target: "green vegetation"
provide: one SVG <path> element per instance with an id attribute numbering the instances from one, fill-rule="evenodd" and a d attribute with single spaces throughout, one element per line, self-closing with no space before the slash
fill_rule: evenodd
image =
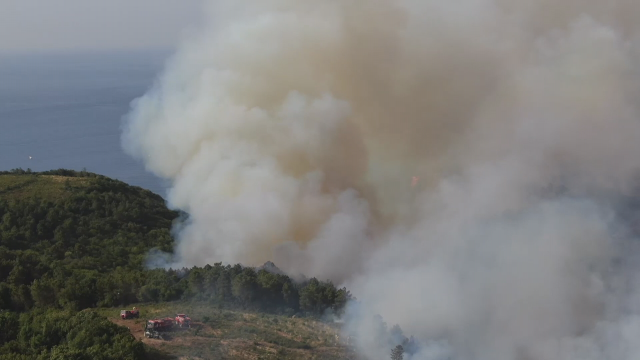
<path id="1" fill-rule="evenodd" d="M 144 268 L 145 258 L 152 248 L 171 253 L 173 245 L 170 229 L 179 214 L 166 208 L 164 200 L 152 192 L 92 173 L 61 170 L 37 173 L 19 170 L 0 173 L 0 308 L 4 321 L 11 321 L 19 336 L 10 332 L 0 335 L 0 354 L 6 358 L 34 357 L 78 359 L 91 358 L 109 359 L 109 357 L 93 357 L 93 351 L 108 353 L 107 348 L 115 345 L 103 342 L 94 344 L 83 340 L 87 350 L 78 346 L 77 337 L 86 338 L 89 330 L 81 336 L 68 330 L 81 319 L 88 320 L 94 313 L 77 312 L 87 308 L 123 306 L 139 302 L 153 303 L 190 300 L 205 301 L 210 307 L 268 312 L 274 314 L 297 314 L 319 316 L 328 311 L 340 312 L 350 296 L 348 291 L 314 278 L 303 283 L 295 283 L 287 276 L 235 265 L 224 266 L 220 263 L 192 269 L 148 270 Z M 111 327 L 101 318 L 90 318 L 98 327 L 90 331 L 118 339 L 119 330 Z M 304 343 L 269 335 L 269 342 L 293 349 L 304 348 Z M 130 352 L 117 358 L 135 359 L 145 355 L 132 345 Z M 59 324 L 40 332 L 33 330 L 35 324 Z M 246 332 L 249 339 L 256 328 L 248 326 L 236 331 Z M 43 344 L 38 343 L 39 336 L 50 336 Z"/>
<path id="2" fill-rule="evenodd" d="M 71 187 L 78 188 L 89 185 L 90 181 L 87 177 L 71 177 L 56 175 L 42 175 L 38 176 L 26 172 L 23 174 L 3 174 L 0 178 L 0 196 L 5 200 L 20 200 L 36 198 L 50 200 L 56 200 L 72 194 Z"/>
<path id="3" fill-rule="evenodd" d="M 169 252 L 172 247 L 171 224 L 178 214 L 167 209 L 161 197 L 146 190 L 129 186 L 121 182 L 90 173 L 59 170 L 39 174 L 14 172 L 0 175 L 0 309 L 22 311 L 37 307 L 61 307 L 78 310 L 125 299 L 116 299 L 118 295 L 112 293 L 111 283 L 119 279 L 123 283 L 130 283 L 140 276 L 146 254 L 153 247 Z"/>
<path id="4" fill-rule="evenodd" d="M 114 360 L 125 359 L 132 360 L 145 359 L 146 353 L 143 344 L 135 340 L 128 330 L 109 321 L 105 318 L 92 311 L 75 312 L 67 311 L 51 311 L 37 310 L 19 315 L 15 313 L 7 312 L 0 313 L 0 359 L 5 360 L 13 359 L 90 360 Z"/>

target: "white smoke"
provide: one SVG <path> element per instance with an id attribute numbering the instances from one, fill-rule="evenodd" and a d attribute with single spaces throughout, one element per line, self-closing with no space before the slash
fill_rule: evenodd
<path id="1" fill-rule="evenodd" d="M 377 314 L 422 339 L 445 339 L 423 347 L 412 359 L 434 359 L 449 355 L 466 360 L 542 360 L 639 359 L 640 351 L 635 340 L 640 337 L 638 270 L 634 265 L 636 246 L 618 217 L 614 200 L 632 193 L 640 165 L 640 1 L 465 0 L 458 1 L 414 0 L 238 0 L 209 2 L 210 27 L 179 49 L 154 88 L 134 103 L 123 133 L 123 145 L 131 155 L 144 160 L 149 170 L 172 181 L 169 204 L 190 214 L 190 222 L 179 232 L 175 263 L 191 266 L 222 261 L 257 265 L 270 259 L 288 273 L 313 275 L 343 283 L 362 301 L 360 314 Z M 388 359 L 389 349 L 376 343 L 367 315 L 349 315 L 349 327 L 358 331 L 359 350 L 370 359 Z M 415 187 L 410 186 L 414 175 L 421 179 Z"/>

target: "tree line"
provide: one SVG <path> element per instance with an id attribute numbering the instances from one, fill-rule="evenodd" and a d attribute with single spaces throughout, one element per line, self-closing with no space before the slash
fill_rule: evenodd
<path id="1" fill-rule="evenodd" d="M 298 284 L 287 276 L 247 267 L 237 264 L 233 266 L 218 264 L 176 270 L 171 269 L 135 270 L 119 267 L 107 273 L 102 273 L 96 270 L 72 269 L 63 266 L 49 267 L 42 275 L 16 276 L 13 269 L 0 285 L 0 309 L 19 312 L 39 308 L 57 308 L 77 311 L 88 308 L 122 306 L 135 303 L 186 300 L 209 301 L 212 305 L 284 314 L 302 313 L 319 316 L 328 311 L 340 313 L 351 296 L 350 292 L 345 288 L 340 289 L 330 282 L 314 278 Z M 35 267 L 19 265 L 21 269 L 43 269 L 43 265 L 34 258 Z M 26 264 L 23 256 L 17 261 L 21 264 Z"/>

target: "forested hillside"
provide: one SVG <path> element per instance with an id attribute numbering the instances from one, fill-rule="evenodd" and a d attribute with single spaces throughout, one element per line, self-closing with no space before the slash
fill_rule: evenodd
<path id="1" fill-rule="evenodd" d="M 5 358 L 32 358 L 37 355 L 47 358 L 136 359 L 144 357 L 144 348 L 138 348 L 133 338 L 119 335 L 122 331 L 94 313 L 81 311 L 86 308 L 121 306 L 139 302 L 157 302 L 194 299 L 225 307 L 249 309 L 274 313 L 320 315 L 330 309 L 339 313 L 350 296 L 346 289 L 337 289 L 333 284 L 314 279 L 298 284 L 287 276 L 237 265 L 210 264 L 203 268 L 144 270 L 145 256 L 153 248 L 171 253 L 173 245 L 170 228 L 178 213 L 168 209 L 160 196 L 149 191 L 92 173 L 61 170 L 37 173 L 18 169 L 0 174 L 0 327 L 14 329 L 0 335 L 0 357 Z M 131 350 L 125 357 L 106 350 L 117 343 Z M 92 331 L 109 335 L 110 341 L 92 339 Z M 76 324 L 92 321 L 98 330 L 83 329 Z M 47 325 L 42 332 L 34 331 L 34 323 Z"/>
<path id="2" fill-rule="evenodd" d="M 0 271 L 0 308 L 18 311 L 28 310 L 35 306 L 57 306 L 75 310 L 120 301 L 112 283 L 119 278 L 136 278 L 142 267 L 147 250 L 154 247 L 171 252 L 172 242 L 170 234 L 171 222 L 178 214 L 167 209 L 161 197 L 143 189 L 129 186 L 121 182 L 90 173 L 60 170 L 35 174 L 17 171 L 0 175 Z"/>

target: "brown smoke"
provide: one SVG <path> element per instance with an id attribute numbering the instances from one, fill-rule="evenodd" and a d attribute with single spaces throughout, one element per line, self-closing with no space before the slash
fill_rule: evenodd
<path id="1" fill-rule="evenodd" d="M 609 311 L 607 265 L 620 252 L 612 231 L 616 218 L 605 200 L 630 192 L 640 164 L 640 1 L 464 0 L 460 1 L 410 0 L 239 0 L 210 2 L 211 27 L 183 46 L 168 64 L 156 87 L 135 103 L 123 136 L 124 147 L 157 174 L 174 181 L 169 197 L 171 205 L 191 213 L 191 222 L 180 232 L 175 261 L 188 266 L 223 261 L 255 265 L 270 259 L 289 273 L 314 275 L 346 284 L 375 311 L 422 337 L 447 336 L 462 359 L 588 359 L 576 350 L 583 342 L 593 347 L 588 353 L 631 359 L 640 352 L 619 353 L 598 342 L 604 331 L 630 331 L 634 326 L 620 327 L 621 313 Z M 365 331 L 365 321 L 351 324 Z M 372 351 L 364 336 L 362 348 Z M 421 180 L 412 187 L 413 176 Z"/>

